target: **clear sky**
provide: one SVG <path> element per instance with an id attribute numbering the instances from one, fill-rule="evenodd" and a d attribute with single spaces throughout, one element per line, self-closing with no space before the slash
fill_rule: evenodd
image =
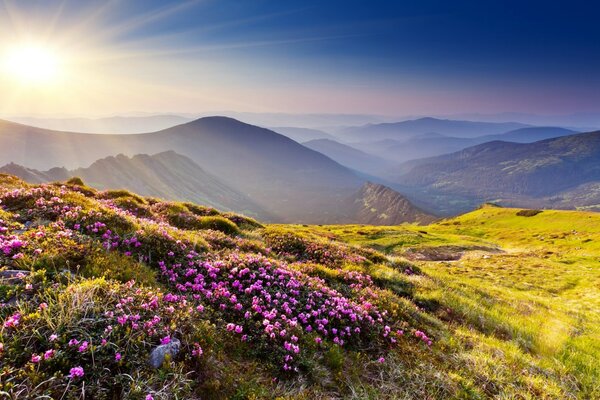
<path id="1" fill-rule="evenodd" d="M 547 114 L 600 111 L 600 5 L 594 1 L 538 1 L 518 0 L 439 1 L 213 0 L 174 1 L 142 0 L 101 1 L 0 0 L 0 114 L 94 115 L 121 114 L 135 111 L 192 113 L 220 110 L 301 113 L 365 113 L 394 115 L 464 113 L 525 112 Z"/>

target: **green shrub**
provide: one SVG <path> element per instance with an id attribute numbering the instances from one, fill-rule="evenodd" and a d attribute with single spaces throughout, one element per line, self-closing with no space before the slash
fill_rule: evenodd
<path id="1" fill-rule="evenodd" d="M 73 177 L 69 179 L 65 182 L 65 183 L 69 185 L 80 186 L 85 186 L 83 180 L 79 177 Z"/>
<path id="2" fill-rule="evenodd" d="M 536 216 L 537 215 L 543 212 L 542 210 L 537 210 L 527 209 L 523 209 L 525 210 L 521 210 L 516 213 L 517 216 L 530 217 Z"/>
<path id="3" fill-rule="evenodd" d="M 198 219 L 202 230 L 203 229 L 211 229 L 219 231 L 231 235 L 239 233 L 239 229 L 237 225 L 225 218 L 220 216 L 208 216 L 206 217 L 199 217 Z"/>

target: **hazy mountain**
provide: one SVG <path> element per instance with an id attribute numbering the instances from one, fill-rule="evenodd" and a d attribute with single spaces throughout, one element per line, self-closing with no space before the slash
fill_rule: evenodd
<path id="1" fill-rule="evenodd" d="M 302 222 L 336 221 L 342 212 L 335 207 L 336 202 L 358 189 L 364 181 L 356 176 L 352 171 L 321 154 L 309 149 L 286 137 L 270 130 L 250 125 L 226 117 L 208 117 L 153 133 L 122 135 L 109 135 L 69 133 L 48 130 L 7 122 L 0 122 L 0 162 L 5 163 L 11 162 L 41 170 L 57 166 L 64 166 L 70 169 L 88 165 L 101 158 L 122 153 L 130 156 L 141 153 L 152 154 L 169 150 L 173 150 L 192 159 L 206 171 L 247 196 L 276 215 L 291 221 Z"/>
<path id="2" fill-rule="evenodd" d="M 408 222 L 426 224 L 438 219 L 434 215 L 429 214 L 415 206 L 407 199 L 403 195 L 384 185 L 367 182 L 361 187 L 359 191 L 352 196 L 347 201 L 350 217 L 350 221 L 358 221 L 363 224 L 384 225 L 395 225 Z"/>
<path id="3" fill-rule="evenodd" d="M 524 144 L 495 141 L 471 147 L 452 154 L 412 161 L 402 164 L 386 176 L 391 180 L 408 187 L 424 189 L 433 192 L 481 200 L 500 200 L 506 203 L 517 204 L 528 199 L 537 199 L 539 204 L 547 204 L 549 197 L 558 195 L 570 197 L 570 208 L 580 205 L 580 199 L 576 196 L 569 196 L 570 191 L 581 191 L 580 186 L 600 181 L 600 131 L 578 134 Z"/>
<path id="4" fill-rule="evenodd" d="M 307 147 L 323 154 L 343 165 L 355 170 L 372 174 L 380 171 L 390 166 L 389 162 L 381 158 L 366 153 L 349 146 L 333 140 L 325 139 L 318 139 L 302 143 Z"/>
<path id="5" fill-rule="evenodd" d="M 121 154 L 98 160 L 88 167 L 69 171 L 63 168 L 55 168 L 48 171 L 38 171 L 11 163 L 0 168 L 0 172 L 17 176 L 30 183 L 40 183 L 54 181 L 62 181 L 74 176 L 81 177 L 87 185 L 100 189 L 127 189 L 145 196 L 152 196 L 171 200 L 190 201 L 224 210 L 240 212 L 248 215 L 268 220 L 274 218 L 271 214 L 248 198 L 205 171 L 190 159 L 171 151 L 151 155 L 140 154 L 130 158 Z"/>
<path id="6" fill-rule="evenodd" d="M 432 133 L 420 134 L 403 141 L 397 141 L 387 140 L 375 142 L 374 144 L 364 143 L 358 143 L 354 144 L 357 148 L 366 150 L 370 149 L 371 153 L 383 158 L 397 162 L 402 162 L 414 159 L 430 157 L 455 152 L 465 148 L 492 141 L 498 140 L 521 143 L 528 143 L 546 139 L 570 135 L 577 132 L 568 129 L 553 127 L 527 127 L 501 134 L 480 136 L 475 138 L 465 138 L 446 136 Z"/>
<path id="7" fill-rule="evenodd" d="M 299 143 L 320 139 L 324 139 L 337 140 L 334 136 L 328 133 L 321 130 L 304 128 L 290 127 L 276 127 L 274 128 L 270 128 L 274 131 L 292 139 Z"/>
<path id="8" fill-rule="evenodd" d="M 174 115 L 152 115 L 148 116 L 118 116 L 102 118 L 47 118 L 23 117 L 11 118 L 15 121 L 24 124 L 42 128 L 63 131 L 87 133 L 142 133 L 160 130 L 191 121 L 191 118 Z"/>
<path id="9" fill-rule="evenodd" d="M 384 139 L 388 139 L 403 140 L 419 134 L 428 133 L 435 133 L 464 138 L 470 138 L 487 135 L 498 134 L 521 128 L 527 127 L 528 125 L 513 122 L 499 123 L 448 120 L 426 117 L 420 119 L 391 123 L 369 124 L 362 126 L 346 128 L 340 131 L 338 136 L 346 141 L 374 141 Z"/>

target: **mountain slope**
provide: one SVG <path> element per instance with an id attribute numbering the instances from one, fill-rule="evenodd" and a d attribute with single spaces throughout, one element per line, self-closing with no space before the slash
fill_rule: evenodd
<path id="1" fill-rule="evenodd" d="M 292 127 L 273 127 L 272 130 L 285 136 L 299 143 L 305 142 L 318 139 L 326 139 L 337 140 L 334 136 L 326 132 L 319 130 L 315 129 Z"/>
<path id="2" fill-rule="evenodd" d="M 368 182 L 361 187 L 358 192 L 348 199 L 348 207 L 354 220 L 358 220 L 361 224 L 380 225 L 396 225 L 409 222 L 410 223 L 428 224 L 437 219 L 434 215 L 429 214 L 415 206 L 401 194 L 386 186 L 379 184 Z"/>
<path id="3" fill-rule="evenodd" d="M 505 123 L 496 123 L 467 121 L 447 120 L 427 117 L 418 119 L 393 123 L 371 124 L 343 129 L 338 136 L 349 141 L 372 141 L 384 139 L 405 139 L 419 134 L 428 133 L 436 133 L 446 135 L 467 138 L 502 133 L 529 126 L 524 124 L 511 122 Z"/>
<path id="4" fill-rule="evenodd" d="M 484 199 L 506 198 L 517 202 L 520 196 L 539 199 L 570 190 L 587 183 L 600 181 L 600 131 L 573 135 L 526 144 L 495 141 L 468 148 L 452 154 L 404 163 L 390 173 L 389 178 L 402 185 L 431 189 L 443 193 L 450 193 Z M 571 207 L 577 206 L 578 200 L 573 198 Z"/>
<path id="5" fill-rule="evenodd" d="M 389 166 L 389 162 L 381 158 L 366 153 L 362 151 L 336 141 L 327 139 L 318 139 L 302 143 L 305 146 L 321 153 L 341 164 L 355 170 L 368 173 L 376 173 L 385 167 Z"/>
<path id="6" fill-rule="evenodd" d="M 334 204 L 360 187 L 363 181 L 351 171 L 323 155 L 307 148 L 284 136 L 267 129 L 256 127 L 227 117 L 208 117 L 160 131 L 146 134 L 116 135 L 83 134 L 53 131 L 7 122 L 0 122 L 0 163 L 12 162 L 32 168 L 42 170 L 57 166 L 64 166 L 71 169 L 88 165 L 101 158 L 122 153 L 130 156 L 141 153 L 152 154 L 172 150 L 190 158 L 208 172 L 251 198 L 260 205 L 279 215 L 286 216 L 290 221 L 309 222 L 335 221 L 340 215 Z"/>
<path id="7" fill-rule="evenodd" d="M 251 216 L 269 219 L 273 219 L 272 215 L 247 197 L 233 189 L 205 171 L 190 159 L 171 151 L 150 156 L 143 154 L 134 156 L 130 158 L 121 154 L 114 157 L 108 157 L 94 162 L 91 166 L 70 171 L 58 168 L 43 172 L 23 167 L 13 163 L 0 168 L 0 172 L 17 176 L 28 182 L 37 183 L 64 180 L 74 176 L 80 177 L 89 185 L 98 189 L 127 189 L 145 196 L 152 196 L 166 199 L 195 202 L 226 210 L 240 212 Z"/>
<path id="8" fill-rule="evenodd" d="M 176 115 L 150 115 L 148 116 L 119 116 L 100 118 L 45 118 L 25 117 L 15 118 L 14 121 L 24 124 L 42 128 L 64 131 L 87 133 L 117 133 L 121 134 L 132 133 L 143 133 L 163 129 L 191 121 L 192 119 Z"/>

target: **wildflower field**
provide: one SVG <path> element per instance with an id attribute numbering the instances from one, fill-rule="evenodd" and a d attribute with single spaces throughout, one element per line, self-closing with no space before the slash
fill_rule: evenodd
<path id="1" fill-rule="evenodd" d="M 599 216 L 583 213 L 574 214 L 546 211 L 530 217 L 516 216 L 518 210 L 486 208 L 458 218 L 425 227 L 263 225 L 250 218 L 197 205 L 142 197 L 126 191 L 95 191 L 77 179 L 57 184 L 29 185 L 5 174 L 0 179 L 0 398 L 118 399 L 401 398 L 437 399 L 458 398 L 599 398 L 598 378 L 600 282 Z M 157 348 L 177 348 L 153 367 L 148 358 Z"/>

